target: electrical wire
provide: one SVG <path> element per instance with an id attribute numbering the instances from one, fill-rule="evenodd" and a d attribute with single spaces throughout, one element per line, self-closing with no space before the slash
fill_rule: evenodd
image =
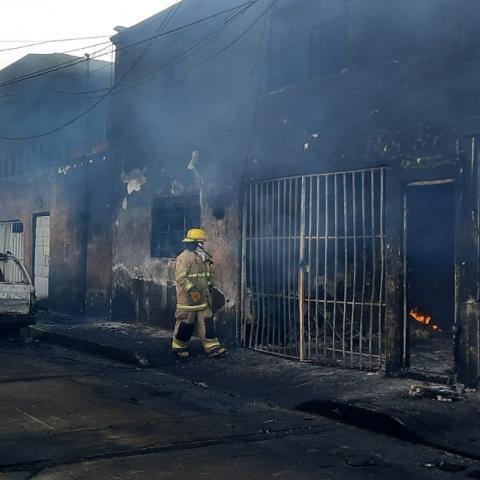
<path id="1" fill-rule="evenodd" d="M 142 84 L 144 79 L 183 59 L 187 58 L 200 49 L 210 41 L 221 33 L 225 29 L 227 25 L 223 24 L 221 28 L 209 34 L 198 41 L 196 40 L 180 53 L 176 55 L 160 65 L 158 65 L 152 69 L 149 69 L 133 79 L 122 88 L 112 92 L 112 95 L 120 94 L 133 88 L 136 88 Z M 85 96 L 82 98 L 98 98 L 102 95 L 96 95 L 106 91 L 109 88 L 104 88 L 102 89 L 98 89 L 82 91 L 67 92 L 61 91 L 56 93 L 61 96 L 78 95 Z"/>
<path id="2" fill-rule="evenodd" d="M 89 55 L 89 59 L 81 59 L 69 60 L 53 67 L 48 67 L 44 69 L 9 80 L 0 84 L 0 87 L 10 85 L 46 74 L 66 68 L 69 68 L 79 63 L 82 63 L 91 59 L 106 55 L 107 53 L 97 55 L 98 53 L 107 49 L 108 47 L 102 49 Z M 230 8 L 204 18 L 203 20 L 214 18 L 219 16 L 220 14 L 233 12 L 231 16 L 234 17 L 239 9 L 245 8 L 257 2 L 259 0 L 251 0 L 241 4 L 236 7 Z M 108 88 L 79 92 L 77 94 L 87 94 L 98 93 L 108 91 Z M 130 47 L 133 45 L 137 45 L 144 42 L 145 40 L 141 40 L 141 41 L 126 45 L 125 47 L 117 49 L 117 52 Z M 146 40 L 153 40 L 161 36 L 157 34 L 150 37 Z M 65 92 L 58 92 L 64 96 Z M 197 21 L 192 24 L 196 24 L 200 22 Z M 178 30 L 184 27 L 181 27 L 174 30 Z M 165 32 L 166 34 L 172 32 L 172 30 L 169 32 Z M 72 94 L 76 94 L 78 92 L 72 92 Z M 171 60 L 176 60 L 176 57 Z"/>
<path id="3" fill-rule="evenodd" d="M 138 87 L 143 84 L 147 79 L 163 70 L 167 67 L 181 60 L 188 58 L 222 33 L 228 25 L 236 20 L 261 0 L 252 0 L 249 4 L 243 7 L 240 11 L 236 12 L 226 19 L 220 28 L 204 37 L 200 41 L 196 41 L 184 51 L 163 63 L 162 64 L 150 69 L 131 80 L 130 84 L 116 90 L 112 95 L 117 95 Z M 69 92 L 59 92 L 63 95 L 94 95 L 107 89 L 96 89 L 96 90 Z M 240 36 L 242 37 L 266 14 L 270 7 L 268 7 Z M 226 50 L 240 38 L 238 37 L 225 48 L 222 48 L 222 52 Z M 206 60 L 193 66 L 194 67 L 206 62 Z M 220 53 L 218 51 L 212 58 L 216 56 Z M 94 96 L 86 98 L 99 98 Z"/>
<path id="4" fill-rule="evenodd" d="M 134 69 L 141 59 L 142 59 L 153 44 L 156 39 L 170 32 L 161 31 L 150 37 L 147 44 L 138 57 L 131 65 L 129 69 L 109 88 L 107 92 L 103 95 L 87 109 L 70 120 L 52 130 L 47 131 L 40 134 L 21 137 L 14 137 L 0 136 L 0 139 L 7 140 L 28 140 L 43 137 L 57 132 L 70 125 L 84 116 L 94 109 L 98 105 L 106 99 L 123 81 Z M 259 19 L 266 15 L 267 12 L 276 1 L 277 0 L 273 0 L 267 8 L 253 23 L 239 38 L 243 37 L 252 27 L 258 23 Z M 242 8 L 248 4 L 256 4 L 259 0 L 252 0 L 236 7 L 237 8 Z M 220 12 L 209 17 L 208 18 L 216 17 L 220 15 Z M 182 5 L 179 3 L 174 11 L 175 12 Z M 143 43 L 145 40 L 139 42 L 135 42 L 135 44 Z M 171 16 L 164 25 L 169 22 Z M 230 42 L 230 46 L 236 42 Z M 232 11 L 234 9 L 228 9 L 228 11 Z M 177 31 L 180 27 L 173 30 Z"/>
<path id="5" fill-rule="evenodd" d="M 32 79 L 68 68 L 72 67 L 109 54 L 109 52 L 110 44 L 94 52 L 90 55 L 88 57 L 82 58 L 75 57 L 74 59 L 70 59 L 60 63 L 52 67 L 46 67 L 37 71 L 14 78 L 1 83 L 0 82 L 0 87 L 4 87 L 15 84 L 20 83 L 24 81 Z"/>
<path id="6" fill-rule="evenodd" d="M 112 45 L 111 41 L 104 41 L 106 42 L 102 42 L 94 44 L 84 46 L 73 49 L 60 52 L 58 53 L 65 54 L 69 54 L 75 52 L 81 51 L 103 45 L 106 45 L 106 48 L 108 48 Z"/>
<path id="7" fill-rule="evenodd" d="M 13 51 L 22 49 L 32 47 L 54 43 L 65 43 L 73 41 L 89 40 L 96 39 L 104 38 L 108 38 L 112 35 L 100 35 L 102 36 L 79 37 L 75 38 L 59 39 L 36 41 L 22 45 L 0 49 L 0 53 L 9 51 Z M 0 43 L 20 43 L 20 41 L 0 41 Z"/>
<path id="8" fill-rule="evenodd" d="M 195 68 L 211 60 L 216 57 L 230 48 L 235 44 L 242 38 L 265 16 L 276 1 L 277 0 L 273 0 L 269 5 L 244 31 L 225 46 L 221 48 L 218 52 L 197 63 L 185 68 Z M 115 94 L 120 94 L 132 89 L 136 88 L 144 83 L 147 78 L 161 70 L 173 62 L 170 60 L 164 64 L 159 66 L 153 70 L 151 70 L 135 81 L 141 82 L 127 87 L 115 92 Z M 261 0 L 255 0 L 251 6 L 259 2 Z M 245 13 L 250 7 L 248 7 L 241 13 Z"/>
<path id="9" fill-rule="evenodd" d="M 258 0 L 249 0 L 241 4 L 215 13 L 184 25 L 182 25 L 171 30 L 159 33 L 135 42 L 117 48 L 117 52 L 140 45 L 163 36 L 172 34 L 191 27 L 220 16 L 226 13 L 229 13 L 257 1 Z M 6 82 L 0 83 L 0 87 L 6 86 L 24 81 L 61 70 L 66 68 L 70 68 L 78 64 L 107 55 L 109 53 L 100 53 L 96 52 L 87 59 L 84 58 L 80 58 L 75 61 L 63 62 L 48 68 L 35 71 L 12 79 Z"/>
<path id="10" fill-rule="evenodd" d="M 81 72 L 77 74 L 70 76 L 70 80 L 87 75 L 92 75 L 107 68 L 113 69 L 111 68 L 114 66 L 113 62 L 105 62 L 105 64 L 99 67 L 89 71 L 88 74 Z M 67 96 L 69 95 L 64 95 L 62 91 L 52 91 L 51 85 L 50 84 L 49 89 L 44 92 L 54 94 L 60 96 Z M 0 95 L 0 99 L 4 97 L 19 97 L 25 94 L 22 93 L 17 93 L 19 94 L 14 94 Z M 98 97 L 89 97 L 85 96 L 84 99 L 99 98 Z M 101 90 L 105 91 L 108 90 L 109 87 Z M 113 83 L 113 80 L 111 79 L 110 83 Z"/>
<path id="11" fill-rule="evenodd" d="M 144 48 L 135 61 L 131 64 L 129 69 L 111 86 L 108 92 L 82 112 L 63 124 L 55 128 L 39 134 L 21 137 L 16 137 L 0 136 L 0 139 L 5 140 L 28 140 L 35 139 L 50 135 L 59 131 L 75 122 L 86 115 L 107 98 L 110 94 L 124 79 L 135 68 L 138 63 L 144 56 L 156 40 L 156 37 L 148 43 Z M 176 13 L 181 4 L 179 3 L 171 10 L 168 13 L 157 30 L 159 34 L 167 25 Z"/>
<path id="12" fill-rule="evenodd" d="M 192 68 L 203 64 L 210 61 L 216 57 L 220 55 L 230 48 L 248 34 L 262 18 L 266 17 L 267 14 L 277 0 L 273 0 L 261 14 L 255 19 L 253 23 L 249 25 L 249 27 L 238 36 L 218 51 L 205 59 L 198 63 L 193 65 Z"/>

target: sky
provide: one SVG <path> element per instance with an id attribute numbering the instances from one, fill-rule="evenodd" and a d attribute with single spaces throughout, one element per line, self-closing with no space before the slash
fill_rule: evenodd
<path id="1" fill-rule="evenodd" d="M 179 0 L 80 0 L 76 1 L 68 0 L 0 0 L 1 4 L 0 27 L 0 50 L 9 49 L 38 41 L 106 35 L 109 36 L 115 33 L 113 28 L 118 25 L 129 27 L 157 13 L 171 5 Z M 0 69 L 14 62 L 28 53 L 43 53 L 64 52 L 74 49 L 81 49 L 70 54 L 81 56 L 104 47 L 104 45 L 86 48 L 90 45 L 97 43 L 108 41 L 108 37 L 97 39 L 54 43 L 7 51 L 0 51 Z M 111 60 L 111 54 L 100 59 Z M 29 42 L 19 42 L 25 40 Z"/>

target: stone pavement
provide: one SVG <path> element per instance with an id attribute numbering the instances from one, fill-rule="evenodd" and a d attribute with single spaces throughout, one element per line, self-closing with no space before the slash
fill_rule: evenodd
<path id="1" fill-rule="evenodd" d="M 459 401 L 443 402 L 428 398 L 413 399 L 408 394 L 409 386 L 415 381 L 402 378 L 387 378 L 381 374 L 307 364 L 242 349 L 235 349 L 223 358 L 210 360 L 205 357 L 198 343 L 192 345 L 192 357 L 185 362 L 177 358 L 169 351 L 171 333 L 151 327 L 110 322 L 75 322 L 67 318 L 48 316 L 30 330 L 33 338 L 104 356 L 143 367 L 159 368 L 163 372 L 177 376 L 194 384 L 213 389 L 236 397 L 328 417 L 365 429 L 386 434 L 480 460 L 480 396 L 478 392 L 464 393 Z"/>

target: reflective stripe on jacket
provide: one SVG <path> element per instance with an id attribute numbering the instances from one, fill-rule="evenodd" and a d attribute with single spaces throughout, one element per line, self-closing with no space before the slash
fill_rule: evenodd
<path id="1" fill-rule="evenodd" d="M 204 259 L 200 253 L 196 251 L 184 250 L 177 258 L 175 264 L 175 276 L 177 299 L 177 309 L 189 311 L 200 311 L 208 308 L 211 304 L 211 298 L 210 289 L 213 284 L 213 263 L 208 257 Z M 198 305 L 194 305 L 188 293 L 195 288 L 201 295 L 201 299 Z"/>

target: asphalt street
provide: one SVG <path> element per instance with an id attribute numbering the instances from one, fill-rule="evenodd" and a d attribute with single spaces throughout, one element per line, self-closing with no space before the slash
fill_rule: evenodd
<path id="1" fill-rule="evenodd" d="M 425 479 L 480 478 L 480 464 L 424 446 L 353 428 L 322 417 L 312 416 L 243 399 L 237 395 L 216 391 L 200 381 L 182 379 L 159 369 L 142 369 L 40 343 L 2 342 L 0 348 L 0 480 L 136 479 L 140 480 L 216 478 L 241 479 L 402 479 L 406 478 Z"/>

